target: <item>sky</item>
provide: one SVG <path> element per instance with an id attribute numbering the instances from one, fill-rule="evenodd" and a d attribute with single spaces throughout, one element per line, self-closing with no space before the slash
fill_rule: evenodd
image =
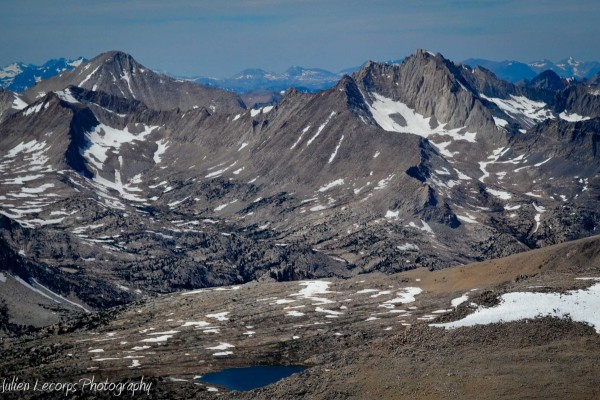
<path id="1" fill-rule="evenodd" d="M 600 0 L 562 1 L 552 0 L 220 0 L 0 0 L 0 67 L 17 61 L 39 65 L 52 58 L 84 56 L 89 59 L 107 50 L 123 50 L 148 67 L 180 76 L 228 77 L 246 68 L 259 68 L 280 73 L 292 65 L 322 68 L 335 71 L 357 66 L 368 60 L 383 61 L 403 58 L 420 48 L 439 52 L 456 62 L 471 58 L 530 61 L 546 58 L 555 61 L 571 56 L 583 61 L 600 60 Z"/>

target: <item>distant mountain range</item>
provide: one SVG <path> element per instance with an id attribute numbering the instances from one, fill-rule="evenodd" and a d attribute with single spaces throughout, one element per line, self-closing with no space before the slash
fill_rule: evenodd
<path id="1" fill-rule="evenodd" d="M 338 72 L 334 72 L 318 68 L 306 68 L 299 66 L 293 66 L 280 73 L 253 68 L 244 70 L 228 78 L 217 78 L 202 76 L 183 77 L 173 75 L 163 71 L 157 71 L 178 79 L 202 84 L 206 86 L 228 90 L 240 94 L 261 91 L 277 92 L 284 91 L 291 87 L 303 92 L 312 92 L 328 89 L 334 86 L 343 75 L 349 75 L 360 70 L 361 66 L 346 68 Z M 534 61 L 527 63 L 516 61 L 496 61 L 474 58 L 467 59 L 462 63 L 473 67 L 480 66 L 490 70 L 501 79 L 514 83 L 527 81 L 531 80 L 544 71 L 549 70 L 556 72 L 562 78 L 589 79 L 600 72 L 600 62 L 595 61 L 583 62 L 570 57 L 555 63 L 549 60 Z M 70 60 L 63 58 L 50 60 L 41 66 L 19 63 L 14 63 L 0 69 L 0 87 L 14 92 L 22 92 L 39 82 L 76 67 L 87 60 L 81 57 L 74 60 Z M 401 64 L 403 59 L 385 61 L 386 64 Z"/>
<path id="2" fill-rule="evenodd" d="M 297 66 L 293 66 L 282 73 L 278 73 L 267 71 L 260 69 L 247 69 L 229 78 L 222 79 L 202 77 L 198 77 L 191 79 L 195 82 L 210 86 L 234 91 L 239 93 L 243 93 L 263 89 L 273 90 L 275 91 L 286 90 L 291 87 L 304 91 L 316 91 L 325 89 L 334 86 L 344 74 L 342 73 L 336 73 L 322 69 L 314 68 L 305 68 Z"/>
<path id="3" fill-rule="evenodd" d="M 74 68 L 87 61 L 84 57 L 80 57 L 74 60 L 62 58 L 49 60 L 41 66 L 37 66 L 32 64 L 17 63 L 13 63 L 5 67 L 0 69 L 0 88 L 6 89 L 15 92 L 21 92 L 31 87 L 40 81 L 50 78 L 63 72 Z"/>
<path id="4" fill-rule="evenodd" d="M 472 58 L 462 62 L 473 67 L 480 66 L 490 70 L 500 78 L 514 83 L 532 79 L 539 74 L 545 71 L 550 70 L 556 72 L 560 77 L 565 78 L 587 79 L 592 77 L 600 72 L 600 62 L 595 61 L 585 62 L 575 60 L 573 56 L 555 63 L 546 59 L 527 63 L 523 63 L 518 61 L 495 61 Z"/>

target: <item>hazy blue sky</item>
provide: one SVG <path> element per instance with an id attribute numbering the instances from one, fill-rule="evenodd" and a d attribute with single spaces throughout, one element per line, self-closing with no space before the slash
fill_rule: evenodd
<path id="1" fill-rule="evenodd" d="M 115 49 L 128 52 L 146 66 L 181 75 L 229 76 L 251 66 L 280 72 L 292 65 L 338 70 L 358 65 L 369 59 L 380 61 L 401 58 L 420 48 L 438 51 L 451 59 L 459 61 L 471 57 L 528 61 L 547 57 L 555 61 L 571 55 L 581 60 L 600 60 L 600 1 L 512 0 L 367 0 L 129 0 L 0 0 L 0 66 L 16 61 L 38 64 L 50 58 L 83 56 L 90 58 L 104 51 Z"/>

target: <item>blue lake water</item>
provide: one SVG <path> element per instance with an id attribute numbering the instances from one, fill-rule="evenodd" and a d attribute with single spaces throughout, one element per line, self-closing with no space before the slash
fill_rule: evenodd
<path id="1" fill-rule="evenodd" d="M 200 382 L 213 384 L 225 387 L 230 390 L 247 391 L 265 386 L 290 376 L 295 373 L 303 371 L 306 367 L 300 366 L 254 366 L 243 368 L 232 368 L 206 374 L 196 380 Z"/>

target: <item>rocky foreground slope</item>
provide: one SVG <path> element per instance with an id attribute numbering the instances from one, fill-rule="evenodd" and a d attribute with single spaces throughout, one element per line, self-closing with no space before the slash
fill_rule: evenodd
<path id="1" fill-rule="evenodd" d="M 149 398 L 309 398 L 313 399 L 428 398 L 593 398 L 599 394 L 597 383 L 600 343 L 598 314 L 600 269 L 600 239 L 595 237 L 494 260 L 436 271 L 421 269 L 390 275 L 370 273 L 343 280 L 335 278 L 295 282 L 269 282 L 180 292 L 96 314 L 68 323 L 54 325 L 27 336 L 2 341 L 1 376 L 31 380 L 72 382 L 93 377 L 96 381 L 133 382 L 142 378 L 153 384 Z M 310 368 L 279 383 L 249 392 L 228 392 L 214 385 L 195 382 L 196 377 L 228 367 L 274 364 L 306 365 Z M 485 324 L 448 329 L 451 325 L 491 312 L 506 320 L 511 316 L 497 313 L 512 302 L 510 296 L 525 296 L 518 305 L 519 310 L 530 310 L 530 318 L 504 323 L 492 319 Z M 32 398 L 62 398 L 63 392 L 39 393 Z M 69 398 L 89 398 L 80 388 Z M 93 398 L 110 398 L 109 392 L 95 392 Z"/>

